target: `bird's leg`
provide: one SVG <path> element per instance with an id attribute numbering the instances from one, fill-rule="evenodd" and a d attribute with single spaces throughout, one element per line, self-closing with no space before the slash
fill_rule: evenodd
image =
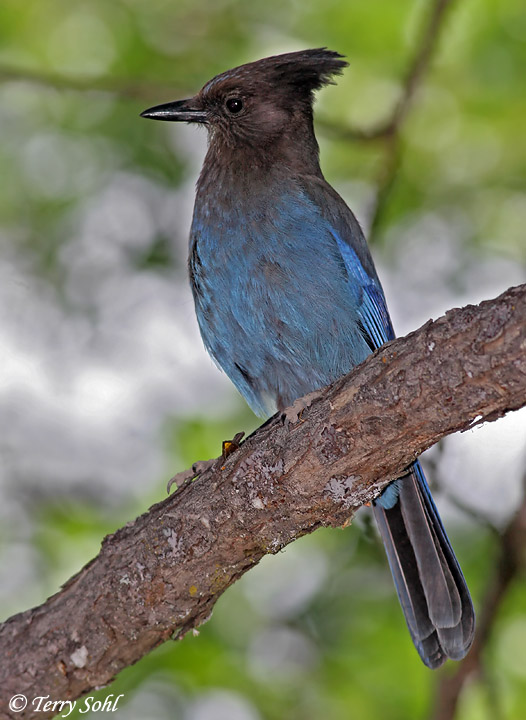
<path id="1" fill-rule="evenodd" d="M 167 493 L 169 494 L 172 487 L 175 485 L 177 489 L 198 477 L 216 464 L 220 460 L 223 462 L 240 447 L 240 442 L 245 433 L 241 431 L 235 435 L 233 439 L 228 441 L 223 441 L 222 446 L 222 453 L 220 457 L 211 459 L 204 461 L 196 461 L 190 468 L 180 472 L 173 476 L 167 483 Z"/>
<path id="2" fill-rule="evenodd" d="M 223 441 L 222 446 L 222 458 L 224 462 L 233 452 L 239 449 L 241 441 L 245 434 L 242 430 L 241 432 L 237 433 L 232 440 Z"/>
<path id="3" fill-rule="evenodd" d="M 322 390 L 315 390 L 302 397 L 295 400 L 291 406 L 284 408 L 281 417 L 286 425 L 296 423 L 305 409 L 309 408 L 313 402 L 322 396 L 323 392 Z"/>
<path id="4" fill-rule="evenodd" d="M 198 477 L 215 464 L 219 458 L 213 458 L 206 461 L 197 461 L 189 468 L 174 475 L 167 483 L 167 493 L 169 494 L 173 486 L 175 485 L 177 490 L 187 483 Z"/>

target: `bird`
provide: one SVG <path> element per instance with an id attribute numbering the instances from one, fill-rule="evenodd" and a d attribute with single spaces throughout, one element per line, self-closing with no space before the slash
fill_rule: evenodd
<path id="1" fill-rule="evenodd" d="M 208 148 L 198 180 L 190 234 L 188 266 L 197 319 L 205 347 L 258 415 L 265 416 L 290 407 L 295 401 L 334 382 L 395 336 L 382 287 L 360 224 L 343 199 L 323 177 L 313 122 L 314 93 L 339 76 L 348 64 L 341 54 L 323 47 L 276 55 L 235 67 L 214 77 L 193 97 L 157 105 L 140 113 L 146 119 L 204 124 L 208 133 Z M 474 638 L 475 618 L 469 591 L 428 487 L 420 462 L 416 460 L 401 477 L 393 481 L 373 503 L 373 511 L 411 638 L 424 664 L 433 670 L 449 659 L 460 660 L 467 654 Z"/>

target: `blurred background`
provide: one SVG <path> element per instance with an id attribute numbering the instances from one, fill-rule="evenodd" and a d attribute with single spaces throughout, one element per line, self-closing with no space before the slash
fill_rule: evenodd
<path id="1" fill-rule="evenodd" d="M 1 0 L 0 13 L 0 609 L 1 619 L 41 602 L 98 552 L 101 538 L 164 497 L 167 478 L 196 460 L 218 455 L 221 441 L 260 424 L 202 349 L 186 277 L 186 256 L 194 187 L 207 144 L 200 128 L 141 120 L 138 114 L 148 106 L 191 95 L 214 75 L 233 66 L 279 52 L 326 45 L 347 55 L 350 65 L 335 87 L 324 88 L 316 104 L 323 173 L 356 212 L 369 237 L 397 332 L 402 335 L 452 307 L 489 298 L 526 279 L 526 7 L 523 0 L 301 0 L 89 0 Z M 318 720 L 523 718 L 526 705 L 526 588 L 519 564 L 505 577 L 502 568 L 516 550 L 510 542 L 526 469 L 526 412 L 445 440 L 426 454 L 424 462 L 486 633 L 470 664 L 452 664 L 435 674 L 425 669 L 411 645 L 380 544 L 366 511 L 346 530 L 321 530 L 265 560 L 220 598 L 212 618 L 196 636 L 163 646 L 123 673 L 100 695 L 125 693 L 117 714 L 120 720 Z"/>

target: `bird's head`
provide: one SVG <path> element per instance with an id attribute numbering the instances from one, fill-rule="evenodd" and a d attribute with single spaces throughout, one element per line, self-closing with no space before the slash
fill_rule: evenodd
<path id="1" fill-rule="evenodd" d="M 215 77 L 207 83 L 198 94 L 191 98 L 155 106 L 141 113 L 142 117 L 168 121 L 182 121 L 207 125 L 211 142 L 234 149 L 241 146 L 267 149 L 282 138 L 288 138 L 294 142 L 294 135 L 312 134 L 312 107 L 314 91 L 331 82 L 334 75 L 339 74 L 348 63 L 336 52 L 321 48 L 294 52 L 266 58 L 234 68 Z"/>

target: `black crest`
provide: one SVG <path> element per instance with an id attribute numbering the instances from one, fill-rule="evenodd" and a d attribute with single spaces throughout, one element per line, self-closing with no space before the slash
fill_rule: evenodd
<path id="1" fill-rule="evenodd" d="M 331 83 L 333 75 L 339 75 L 348 64 L 339 53 L 322 48 L 301 51 L 270 57 L 260 61 L 262 69 L 267 69 L 274 82 L 282 82 L 286 84 L 304 88 L 313 91 Z"/>
<path id="2" fill-rule="evenodd" d="M 263 90 L 266 86 L 270 90 L 290 90 L 298 94 L 312 95 L 313 91 L 332 83 L 333 75 L 339 75 L 348 64 L 340 53 L 323 48 L 317 48 L 288 53 L 269 57 L 234 68 L 214 78 L 203 88 L 204 92 L 223 81 L 247 81 L 251 84 L 257 84 Z"/>

